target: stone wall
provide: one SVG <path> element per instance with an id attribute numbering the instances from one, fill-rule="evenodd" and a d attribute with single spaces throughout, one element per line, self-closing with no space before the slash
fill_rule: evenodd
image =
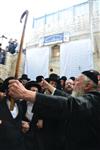
<path id="1" fill-rule="evenodd" d="M 17 59 L 18 53 L 12 54 L 8 52 L 6 53 L 6 57 L 5 64 L 4 65 L 0 64 L 0 78 L 4 79 L 3 80 L 8 77 L 10 76 L 14 76 L 15 75 L 15 71 Z M 19 68 L 19 77 L 23 74 L 24 70 L 25 55 L 26 54 L 22 53 L 21 61 L 20 65 L 21 64 Z"/>

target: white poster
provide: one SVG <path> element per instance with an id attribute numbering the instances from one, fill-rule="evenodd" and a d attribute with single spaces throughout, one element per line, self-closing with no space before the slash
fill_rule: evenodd
<path id="1" fill-rule="evenodd" d="M 91 40 L 89 39 L 83 39 L 85 40 L 81 40 L 73 41 L 69 43 L 67 43 L 61 44 L 60 53 L 60 76 L 64 76 L 63 75 L 67 76 L 67 78 L 71 77 L 72 76 L 76 76 L 80 74 L 81 72 L 86 70 L 93 69 L 93 55 L 91 45 Z"/>
<path id="2" fill-rule="evenodd" d="M 49 60 L 49 47 L 44 47 L 42 48 L 31 48 L 26 50 L 26 54 L 25 69 L 25 73 L 28 74 L 28 77 L 33 80 L 37 79 L 36 78 L 36 76 L 41 75 L 45 76 L 43 77 L 48 77 L 48 74 L 49 70 L 48 72 Z"/>

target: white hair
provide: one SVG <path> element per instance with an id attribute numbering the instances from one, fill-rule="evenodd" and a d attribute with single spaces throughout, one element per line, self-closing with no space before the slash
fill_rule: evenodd
<path id="1" fill-rule="evenodd" d="M 87 77 L 88 76 L 82 75 L 84 76 L 84 80 L 83 85 L 85 86 L 89 83 L 91 83 L 92 87 L 91 91 L 92 90 L 97 90 L 98 86 L 97 84 Z M 72 96 L 76 97 L 79 96 L 83 96 L 81 95 L 85 94 L 85 90 L 83 88 L 79 88 L 81 89 L 78 89 L 78 91 L 74 90 L 73 89 Z"/>

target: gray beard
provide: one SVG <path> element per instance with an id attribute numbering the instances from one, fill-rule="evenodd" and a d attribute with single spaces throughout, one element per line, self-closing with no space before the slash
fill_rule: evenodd
<path id="1" fill-rule="evenodd" d="M 76 97 L 82 96 L 86 93 L 82 90 L 74 91 L 74 89 L 71 95 L 71 96 Z"/>

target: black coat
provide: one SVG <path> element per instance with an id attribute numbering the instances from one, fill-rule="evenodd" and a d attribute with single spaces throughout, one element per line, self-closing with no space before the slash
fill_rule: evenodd
<path id="1" fill-rule="evenodd" d="M 36 125 L 37 122 L 39 118 L 38 117 L 36 113 L 34 114 L 31 121 L 27 120 L 29 119 L 25 117 L 25 116 L 27 109 L 27 102 L 23 100 L 22 102 L 21 100 L 21 104 L 23 111 L 23 119 L 24 121 L 28 121 L 30 124 L 30 128 L 28 132 L 24 133 L 24 135 L 26 146 L 28 150 L 50 150 L 46 148 L 48 148 L 47 145 L 46 141 L 49 141 L 47 140 L 48 138 L 44 129 L 44 126 L 43 129 L 38 129 Z M 51 146 L 50 144 L 49 148 Z"/>
<path id="2" fill-rule="evenodd" d="M 36 125 L 36 124 L 38 120 L 38 119 L 42 119 L 37 115 L 39 114 L 35 112 L 32 119 L 30 123 L 30 130 L 26 133 L 25 134 L 24 133 L 27 147 L 28 150 L 34 150 L 32 149 L 37 150 L 59 150 L 63 149 L 65 140 L 65 137 L 63 133 L 65 133 L 65 128 L 65 124 L 60 121 L 61 120 L 49 118 L 43 119 L 43 124 L 43 128 L 41 128 L 39 129 Z M 23 101 L 21 102 L 22 104 L 24 114 L 23 115 L 23 119 L 26 121 L 28 121 L 26 117 L 25 119 L 25 115 L 27 108 L 26 101 Z M 34 111 L 34 105 L 33 107 L 33 113 Z"/>
<path id="3" fill-rule="evenodd" d="M 30 126 L 29 132 L 28 130 L 26 133 L 23 133 L 26 146 L 26 149 L 29 150 L 36 150 L 35 146 L 36 140 L 34 137 L 34 129 L 32 129 L 31 125 L 32 127 L 32 122 L 27 119 L 29 118 L 26 118 L 25 113 L 26 115 L 27 107 L 27 102 L 23 100 L 21 101 L 21 105 L 23 112 L 22 110 L 22 114 L 23 118 L 22 116 L 23 119 L 21 120 L 29 122 Z M 34 124 L 33 123 L 33 125 L 34 125 Z"/>
<path id="4" fill-rule="evenodd" d="M 99 150 L 100 148 L 100 104 L 100 93 L 98 92 L 90 92 L 90 93 L 83 95 L 85 96 L 75 98 L 66 94 L 64 95 L 67 97 L 57 96 L 50 96 L 41 94 L 37 94 L 37 99 L 34 106 L 34 112 L 38 113 L 39 116 L 45 119 L 49 118 L 52 119 L 60 120 L 60 121 L 65 123 L 66 122 L 65 132 L 66 140 L 65 144 L 66 150 Z M 59 94 L 57 95 L 62 95 L 62 94 L 58 92 Z"/>
<path id="5" fill-rule="evenodd" d="M 17 102 L 18 110 L 18 114 L 16 118 L 14 119 L 11 114 L 7 104 L 6 102 L 6 98 L 1 101 L 0 102 L 0 120 L 2 120 L 2 124 L 0 124 L 0 150 L 25 150 L 24 140 L 21 130 L 21 124 L 22 118 L 20 105 L 19 103 L 21 102 Z"/>
<path id="6" fill-rule="evenodd" d="M 65 141 L 66 143 L 65 137 L 66 139 L 65 134 L 65 130 L 66 120 L 63 120 L 63 123 L 61 120 L 54 118 L 50 117 L 44 118 L 43 116 L 43 118 L 38 115 L 38 109 L 34 111 L 34 106 L 33 108 L 34 116 L 32 120 L 33 124 L 36 125 L 37 120 L 39 119 L 43 119 L 43 128 L 41 129 L 39 129 L 35 126 L 35 133 L 34 131 L 35 135 L 35 139 L 37 139 L 36 141 L 37 145 L 36 143 L 37 147 L 36 150 L 65 150 Z M 54 93 L 57 95 L 60 95 L 65 96 L 66 94 L 66 93 L 59 90 L 56 90 L 58 91 Z"/>

